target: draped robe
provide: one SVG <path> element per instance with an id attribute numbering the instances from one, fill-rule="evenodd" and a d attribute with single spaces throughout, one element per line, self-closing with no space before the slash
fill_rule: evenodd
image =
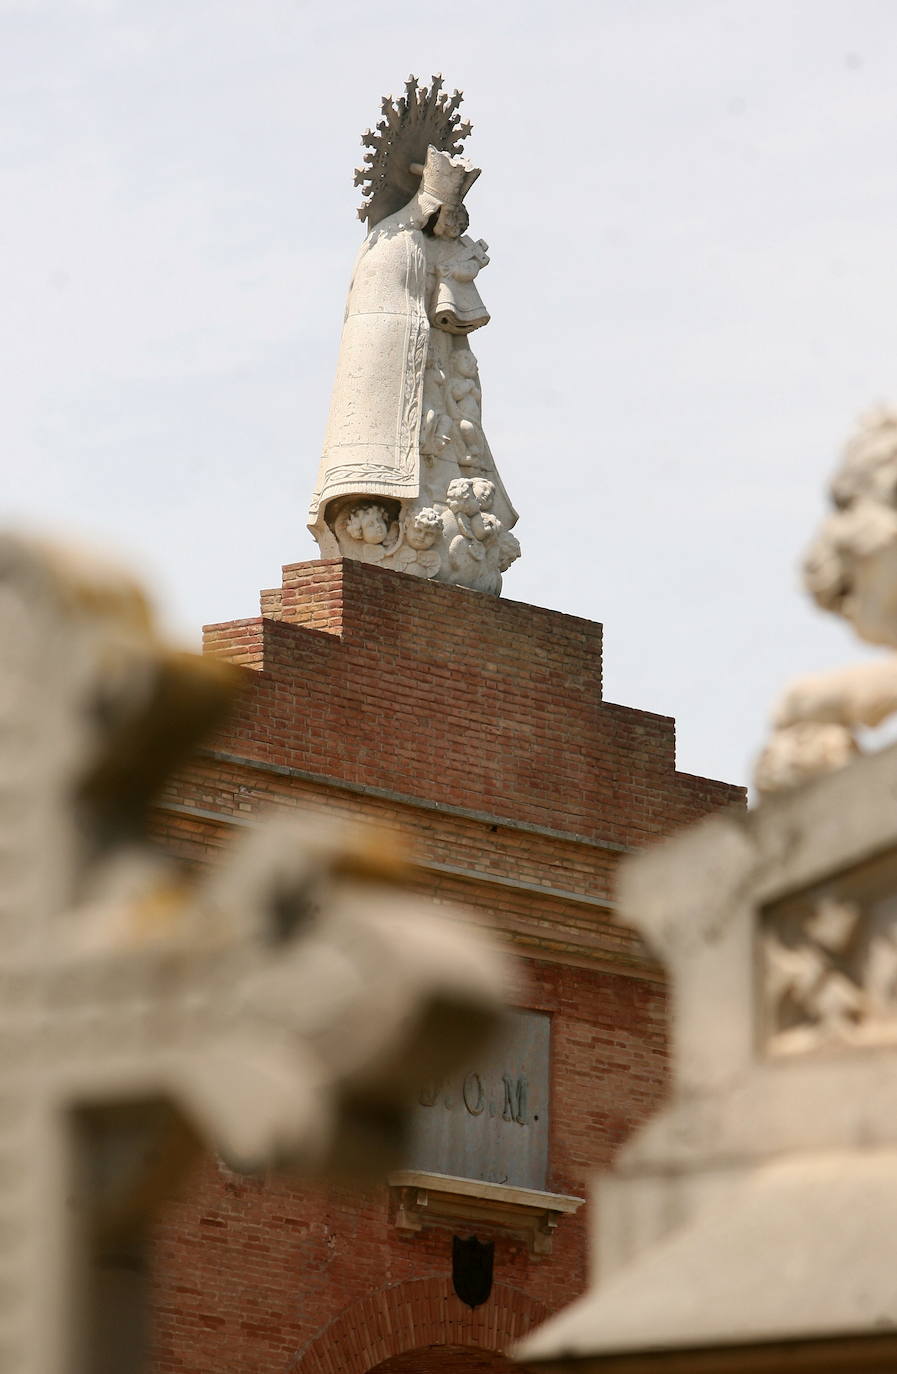
<path id="1" fill-rule="evenodd" d="M 423 381 L 430 327 L 427 312 L 427 257 L 423 231 L 417 224 L 416 202 L 377 224 L 361 247 L 350 287 L 318 480 L 310 511 L 310 523 L 320 525 L 327 502 L 338 495 L 357 494 L 404 499 L 418 496 L 420 476 L 419 443 Z"/>
<path id="2" fill-rule="evenodd" d="M 309 523 L 326 553 L 333 538 L 323 517 L 329 500 L 348 495 L 412 500 L 420 496 L 420 436 L 424 378 L 431 328 L 427 295 L 434 294 L 436 328 L 454 334 L 467 334 L 490 319 L 472 281 L 477 269 L 466 262 L 478 247 L 469 240 L 436 240 L 424 234 L 421 227 L 440 202 L 419 194 L 401 210 L 377 224 L 360 249 L 350 287 L 318 479 L 309 512 Z M 458 274 L 442 275 L 434 292 L 430 269 L 458 257 Z"/>

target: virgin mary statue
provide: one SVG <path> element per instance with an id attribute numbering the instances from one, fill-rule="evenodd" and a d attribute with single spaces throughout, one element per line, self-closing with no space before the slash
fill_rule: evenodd
<path id="1" fill-rule="evenodd" d="M 399 105 L 386 101 L 379 135 L 366 136 L 374 151 L 359 176 L 371 182 L 369 202 L 362 208 L 371 228 L 359 253 L 351 282 L 319 475 L 308 522 L 324 557 L 344 556 L 497 594 L 502 573 L 520 553 L 511 529 L 516 519 L 482 430 L 479 373 L 466 336 L 490 320 L 474 280 L 488 260 L 486 243 L 467 238 L 468 215 L 462 201 L 480 172 L 456 150 L 458 95 L 449 103 L 435 77 L 431 91 L 418 89 L 412 78 Z"/>

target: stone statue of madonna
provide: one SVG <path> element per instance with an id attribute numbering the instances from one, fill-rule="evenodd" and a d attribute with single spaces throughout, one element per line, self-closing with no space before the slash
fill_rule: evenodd
<path id="1" fill-rule="evenodd" d="M 467 236 L 468 216 L 463 201 L 480 172 L 456 151 L 458 95 L 448 102 L 436 77 L 430 92 L 409 82 L 405 101 L 385 102 L 381 136 L 369 135 L 371 168 L 359 174 L 371 183 L 370 202 L 362 209 L 371 227 L 359 254 L 351 282 L 318 481 L 308 522 L 324 557 L 347 557 L 496 594 L 501 590 L 502 573 L 520 553 L 511 529 L 517 518 L 500 478 L 482 428 L 479 371 L 467 337 L 490 320 L 475 283 L 478 273 L 488 262 L 486 243 Z"/>

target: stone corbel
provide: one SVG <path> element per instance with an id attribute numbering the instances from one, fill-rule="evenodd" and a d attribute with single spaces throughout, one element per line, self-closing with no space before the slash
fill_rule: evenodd
<path id="1" fill-rule="evenodd" d="M 477 1224 L 524 1237 L 529 1243 L 530 1252 L 536 1257 L 551 1254 L 554 1233 L 562 1217 L 577 1211 L 584 1202 L 582 1198 L 413 1170 L 401 1170 L 389 1175 L 393 1225 L 401 1232 L 409 1236 L 431 1225 L 453 1228 Z"/>

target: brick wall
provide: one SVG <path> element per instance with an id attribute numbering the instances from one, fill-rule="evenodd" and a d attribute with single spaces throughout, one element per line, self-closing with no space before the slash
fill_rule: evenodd
<path id="1" fill-rule="evenodd" d="M 742 796 L 741 789 L 675 772 L 673 719 L 601 701 L 601 626 L 581 619 L 436 583 L 428 583 L 359 563 L 339 560 L 287 566 L 281 595 L 263 594 L 271 617 L 206 628 L 204 649 L 263 670 L 263 680 L 227 733 L 255 757 L 432 797 L 443 803 L 475 804 L 507 815 L 625 843 L 637 843 Z"/>
<path id="2" fill-rule="evenodd" d="M 412 850 L 416 886 L 424 898 L 465 902 L 471 919 L 495 931 L 528 975 L 525 1005 L 552 1015 L 550 1191 L 583 1196 L 591 1170 L 608 1164 L 617 1146 L 655 1107 L 663 1090 L 665 1050 L 664 992 L 658 971 L 633 935 L 613 924 L 612 872 L 621 854 L 723 804 L 744 804 L 740 789 L 676 772 L 672 720 L 601 701 L 601 627 L 587 621 L 339 560 L 288 566 L 282 588 L 262 593 L 263 617 L 207 628 L 205 649 L 245 665 L 250 685 L 230 724 L 170 787 L 157 814 L 160 837 L 190 863 L 213 863 L 221 846 L 273 808 L 296 808 L 401 831 Z M 551 1255 L 536 1259 L 521 1238 L 496 1232 L 495 1285 L 490 1301 L 471 1313 L 451 1292 L 451 1230 L 429 1229 L 408 1237 L 395 1231 L 385 1186 L 360 1196 L 342 1189 L 304 1186 L 286 1178 L 243 1179 L 208 1158 L 158 1228 L 157 1369 L 168 1374 L 312 1374 L 404 1370 L 401 1358 L 416 1351 L 414 1368 L 503 1368 L 499 1359 L 477 1365 L 471 1352 L 496 1352 L 581 1291 L 585 1280 L 585 1209 L 561 1221 Z M 469 1363 L 442 1360 L 453 1349 Z"/>

